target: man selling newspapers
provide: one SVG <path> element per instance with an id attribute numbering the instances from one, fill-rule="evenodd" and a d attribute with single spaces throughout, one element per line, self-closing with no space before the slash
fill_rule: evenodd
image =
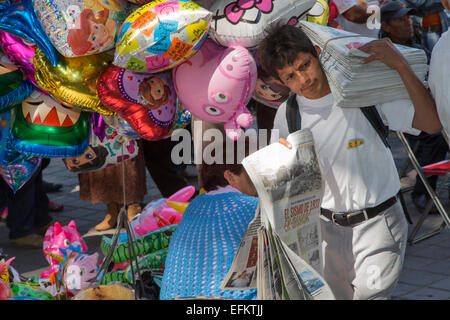
<path id="1" fill-rule="evenodd" d="M 323 275 L 337 299 L 389 299 L 396 285 L 403 265 L 407 234 L 407 223 L 397 197 L 400 187 L 400 183 L 392 154 L 375 125 L 370 123 L 375 118 L 365 115 L 359 107 L 340 107 L 336 105 L 330 84 L 319 60 L 321 48 L 314 45 L 301 29 L 287 25 L 278 25 L 271 28 L 257 49 L 258 59 L 264 70 L 297 94 L 279 107 L 274 122 L 274 131 L 270 141 L 274 142 L 301 128 L 307 128 L 311 130 L 325 182 L 321 213 L 321 225 L 323 253 Z M 377 113 L 391 129 L 417 135 L 421 130 L 431 133 L 440 132 L 441 126 L 433 99 L 400 52 L 388 39 L 376 40 L 367 39 L 366 43 L 358 49 L 371 55 L 360 60 L 361 66 L 379 63 L 388 66 L 399 74 L 410 98 L 376 105 Z"/>

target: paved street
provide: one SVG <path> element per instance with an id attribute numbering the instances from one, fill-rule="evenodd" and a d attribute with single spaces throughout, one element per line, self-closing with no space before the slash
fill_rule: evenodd
<path id="1" fill-rule="evenodd" d="M 450 299 L 450 232 L 447 227 L 439 234 L 416 244 L 408 245 L 403 272 L 393 298 L 413 300 L 418 299 Z M 102 234 L 112 234 L 114 230 L 101 233 L 94 231 L 93 227 L 103 219 L 107 207 L 103 204 L 93 204 L 79 200 L 79 189 L 77 176 L 66 169 L 60 159 L 53 159 L 50 165 L 44 172 L 44 180 L 51 182 L 65 184 L 61 192 L 48 194 L 51 200 L 64 205 L 64 212 L 52 215 L 56 219 L 67 220 L 74 219 L 79 231 L 87 242 L 89 254 L 98 251 Z M 27 277 L 38 274 L 48 266 L 41 250 L 17 250 L 9 246 L 8 231 L 4 223 L 0 223 L 0 247 L 9 257 L 17 256 L 12 264 L 21 274 Z M 395 136 L 391 136 L 391 144 L 396 161 L 399 167 L 403 164 L 407 157 L 399 141 Z M 150 176 L 147 173 L 147 183 L 148 193 L 143 201 L 147 203 L 161 196 Z M 419 233 L 432 230 L 441 224 L 442 218 L 438 215 L 429 215 Z M 420 214 L 412 203 L 409 192 L 405 196 L 409 212 L 415 223 L 418 219 Z M 414 171 L 411 166 L 406 177 L 402 179 L 402 185 L 406 187 L 414 184 Z M 446 208 L 450 211 L 450 205 L 448 199 L 448 186 L 445 186 L 441 194 Z M 410 225 L 410 232 L 414 225 Z"/>

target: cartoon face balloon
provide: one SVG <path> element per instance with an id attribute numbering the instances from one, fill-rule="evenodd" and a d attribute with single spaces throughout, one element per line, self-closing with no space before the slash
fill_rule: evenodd
<path id="1" fill-rule="evenodd" d="M 126 19 L 121 28 L 115 52 L 114 65 L 134 71 L 156 73 L 173 67 L 193 55 L 206 37 L 211 17 L 211 12 L 190 1 L 178 1 L 156 0 L 141 7 L 135 11 Z"/>
<path id="2" fill-rule="evenodd" d="M 248 48 L 255 48 L 260 40 L 265 36 L 264 32 L 266 28 L 275 22 L 287 23 L 292 17 L 299 19 L 305 15 L 311 8 L 317 0 L 298 0 L 296 1 L 286 0 L 218 0 L 212 4 L 210 10 L 213 14 L 211 25 L 209 32 L 210 37 L 219 44 L 224 46 L 239 45 Z"/>
<path id="3" fill-rule="evenodd" d="M 138 135 L 147 140 L 159 140 L 165 137 L 169 132 L 174 122 L 176 107 L 176 93 L 173 85 L 171 72 L 165 72 L 154 74 L 138 73 L 111 65 L 102 73 L 97 84 L 97 91 L 100 98 L 107 107 L 116 112 L 135 130 Z"/>
<path id="4" fill-rule="evenodd" d="M 56 65 L 57 61 L 57 52 L 53 46 L 34 11 L 32 0 L 6 0 L 0 3 L 0 29 L 23 39 L 25 39 L 35 44 L 43 50 L 45 54 L 53 65 Z"/>
<path id="5" fill-rule="evenodd" d="M 258 76 L 254 92 L 253 93 L 252 98 L 257 101 L 267 106 L 274 108 L 278 108 L 283 102 L 287 100 L 291 93 L 290 89 L 263 72 L 265 71 L 258 67 Z"/>
<path id="6" fill-rule="evenodd" d="M 173 72 L 175 88 L 182 104 L 194 115 L 203 121 L 215 123 L 223 123 L 228 137 L 236 141 L 241 133 L 240 127 L 247 128 L 251 126 L 253 119 L 246 106 L 255 87 L 257 74 L 256 63 L 249 51 L 241 46 L 224 48 L 219 46 L 212 41 L 208 39 L 200 49 L 198 53 L 185 62 L 174 68 Z"/>
<path id="7" fill-rule="evenodd" d="M 72 172 L 76 173 L 99 170 L 105 168 L 117 165 L 126 160 L 136 157 L 139 149 L 136 141 L 117 134 L 117 132 L 105 124 L 105 128 L 102 130 L 97 130 L 93 127 L 89 145 L 85 152 L 81 156 L 63 159 L 67 169 Z"/>
<path id="8" fill-rule="evenodd" d="M 34 6 L 35 10 L 44 29 L 58 51 L 65 57 L 72 57 L 99 53 L 114 48 L 116 35 L 119 29 L 129 12 L 129 8 L 126 1 L 120 0 L 84 0 L 76 1 L 58 0 L 50 2 L 45 0 L 34 0 Z"/>
<path id="9" fill-rule="evenodd" d="M 23 75 L 14 64 L 10 61 L 6 55 L 0 52 L 0 113 L 11 109 L 14 104 L 18 103 L 24 99 L 29 96 L 34 89 L 32 83 L 28 80 L 23 80 Z"/>
<path id="10" fill-rule="evenodd" d="M 36 91 L 32 95 L 23 101 L 20 107 L 14 110 L 14 118 L 11 130 L 13 135 L 13 144 L 15 149 L 20 152 L 37 156 L 46 157 L 68 157 L 77 156 L 83 153 L 88 146 L 89 140 L 89 131 L 90 113 L 80 111 L 76 109 L 65 107 L 49 96 Z"/>
<path id="11" fill-rule="evenodd" d="M 56 67 L 52 65 L 42 51 L 38 48 L 36 48 L 34 59 L 35 71 L 35 78 L 38 85 L 43 89 L 51 94 L 52 96 L 65 105 L 87 111 L 92 111 L 107 115 L 114 115 L 114 112 L 105 107 L 101 102 L 97 94 L 96 87 L 97 80 L 102 71 L 108 66 L 112 59 L 111 55 L 107 53 L 102 53 L 94 55 L 71 58 L 66 58 L 62 57 Z"/>

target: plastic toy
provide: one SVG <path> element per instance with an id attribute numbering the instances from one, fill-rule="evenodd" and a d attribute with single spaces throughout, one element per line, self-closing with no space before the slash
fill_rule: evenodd
<path id="1" fill-rule="evenodd" d="M 72 219 L 67 226 L 62 226 L 57 222 L 55 222 L 54 226 L 50 226 L 45 233 L 43 245 L 43 250 L 45 251 L 64 258 L 63 252 L 59 249 L 67 249 L 71 244 L 75 247 L 80 247 L 81 251 L 87 253 L 87 246 L 85 242 L 77 230 L 75 222 Z M 51 267 L 47 270 L 44 270 L 41 274 L 41 278 L 48 278 L 51 274 L 59 271 L 59 263 L 61 262 L 45 253 L 44 254 Z M 70 254 L 70 250 L 67 254 Z"/>

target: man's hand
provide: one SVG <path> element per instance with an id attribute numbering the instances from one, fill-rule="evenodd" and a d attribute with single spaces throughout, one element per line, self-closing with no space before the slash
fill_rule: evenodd
<path id="1" fill-rule="evenodd" d="M 362 60 L 360 64 L 365 64 L 375 60 L 380 60 L 388 66 L 398 71 L 405 67 L 409 69 L 409 66 L 403 55 L 401 53 L 394 45 L 389 38 L 382 38 L 384 39 L 374 40 L 358 48 L 360 50 L 364 52 L 369 53 L 374 52 L 371 56 Z"/>

